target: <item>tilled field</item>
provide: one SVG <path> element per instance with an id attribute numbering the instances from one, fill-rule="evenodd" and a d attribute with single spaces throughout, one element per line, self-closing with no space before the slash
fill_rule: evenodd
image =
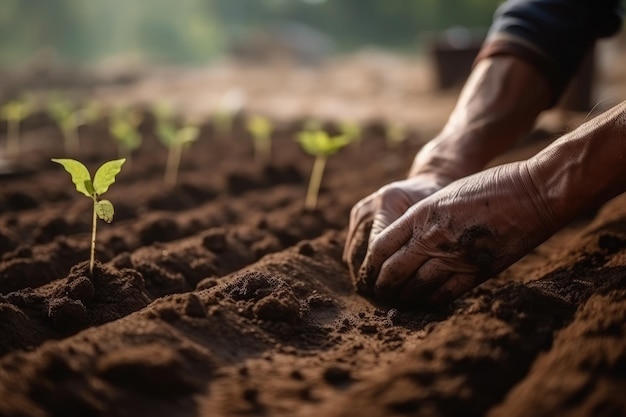
<path id="1" fill-rule="evenodd" d="M 150 121 L 144 124 L 145 145 L 118 176 L 107 195 L 117 208 L 113 224 L 100 223 L 94 275 L 88 273 L 91 202 L 75 192 L 66 172 L 48 158 L 67 156 L 49 153 L 50 145 L 27 157 L 32 174 L 0 180 L 0 416 L 319 416 L 556 416 L 626 416 L 626 223 L 626 197 L 617 198 L 599 211 L 576 221 L 506 271 L 445 308 L 434 311 L 400 311 L 356 295 L 341 254 L 350 207 L 357 201 L 385 183 L 402 177 L 420 143 L 434 132 L 419 132 L 393 151 L 385 146 L 382 126 L 371 122 L 361 143 L 352 145 L 329 160 L 317 211 L 302 210 L 312 159 L 292 140 L 299 125 L 282 126 L 275 139 L 272 165 L 262 167 L 253 160 L 251 143 L 240 127 L 229 137 L 216 137 L 207 126 L 198 142 L 184 154 L 178 185 L 166 188 L 162 180 L 165 152 L 152 137 Z M 104 125 L 84 128 L 80 158 L 93 169 L 116 154 Z M 49 143 L 61 144 L 58 132 L 49 128 Z M 527 151 L 523 149 L 509 157 L 522 157 Z"/>

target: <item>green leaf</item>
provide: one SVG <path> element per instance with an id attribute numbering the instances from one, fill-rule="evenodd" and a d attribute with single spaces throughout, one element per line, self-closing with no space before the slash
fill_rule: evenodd
<path id="1" fill-rule="evenodd" d="M 199 128 L 194 126 L 188 126 L 181 129 L 177 134 L 177 142 L 182 145 L 188 144 L 196 141 L 199 134 Z"/>
<path id="2" fill-rule="evenodd" d="M 105 163 L 99 168 L 95 174 L 93 184 L 94 190 L 97 195 L 102 195 L 108 190 L 109 186 L 115 182 L 115 177 L 121 170 L 121 168 L 124 163 L 126 159 L 122 157 L 122 159 L 113 160 Z"/>
<path id="3" fill-rule="evenodd" d="M 110 132 L 119 144 L 129 151 L 132 151 L 138 148 L 141 144 L 142 138 L 139 132 L 137 131 L 135 126 L 125 119 L 119 118 L 115 118 L 111 121 Z"/>
<path id="4" fill-rule="evenodd" d="M 89 197 L 93 197 L 93 189 L 94 189 L 88 169 L 80 162 L 72 159 L 52 159 L 52 161 L 61 164 L 67 172 L 71 175 L 72 181 L 75 184 L 77 191 Z"/>
<path id="5" fill-rule="evenodd" d="M 103 199 L 95 203 L 95 207 L 96 215 L 101 219 L 108 223 L 109 223 L 113 220 L 114 212 L 114 208 L 111 202 L 108 200 Z"/>
<path id="6" fill-rule="evenodd" d="M 163 121 L 158 122 L 156 132 L 159 140 L 169 148 L 173 144 L 175 143 L 176 137 L 176 130 L 172 123 Z"/>
<path id="7" fill-rule="evenodd" d="M 327 133 L 323 131 L 310 132 L 306 131 L 300 133 L 298 136 L 298 140 L 303 149 L 308 153 L 315 156 L 331 156 L 351 142 L 352 138 L 348 137 L 344 135 L 329 137 Z"/>

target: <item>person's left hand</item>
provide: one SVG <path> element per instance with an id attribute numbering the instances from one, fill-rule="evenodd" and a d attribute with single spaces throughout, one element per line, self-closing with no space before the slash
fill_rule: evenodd
<path id="1" fill-rule="evenodd" d="M 548 203 L 546 192 L 537 183 L 541 178 L 533 178 L 526 163 L 520 162 L 492 168 L 454 182 L 431 196 L 417 203 L 379 234 L 371 243 L 359 273 L 363 282 L 374 282 L 376 296 L 390 301 L 415 306 L 421 304 L 441 304 L 452 300 L 512 264 L 552 234 L 559 226 Z"/>

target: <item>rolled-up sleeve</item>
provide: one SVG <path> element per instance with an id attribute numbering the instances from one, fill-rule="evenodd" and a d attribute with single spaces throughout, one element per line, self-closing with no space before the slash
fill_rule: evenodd
<path id="1" fill-rule="evenodd" d="M 623 10 L 620 0 L 509 0 L 498 8 L 488 35 L 477 60 L 492 56 L 506 54 L 515 55 L 527 61 L 543 73 L 554 88 L 555 94 L 558 97 L 595 41 L 600 38 L 610 36 L 619 30 L 622 22 Z"/>

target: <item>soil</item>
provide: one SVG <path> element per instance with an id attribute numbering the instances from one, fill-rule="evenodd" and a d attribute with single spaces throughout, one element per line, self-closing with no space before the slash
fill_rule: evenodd
<path id="1" fill-rule="evenodd" d="M 106 194 L 117 209 L 112 224 L 99 223 L 95 271 L 89 275 L 90 200 L 76 193 L 64 169 L 48 160 L 59 156 L 61 137 L 48 121 L 31 122 L 45 131 L 46 145 L 24 156 L 24 165 L 32 169 L 22 176 L 0 179 L 0 416 L 381 416 L 626 416 L 626 196 L 618 197 L 596 213 L 586 213 L 511 267 L 453 303 L 435 310 L 398 310 L 357 294 L 341 255 L 350 208 L 356 201 L 388 182 L 402 178 L 416 150 L 433 132 L 415 132 L 397 149 L 386 148 L 380 123 L 369 122 L 362 143 L 353 145 L 328 160 L 317 211 L 304 211 L 303 204 L 312 159 L 301 151 L 292 136 L 304 121 L 281 124 L 275 138 L 272 165 L 260 166 L 253 158 L 251 142 L 238 123 L 233 134 L 222 138 L 205 125 L 199 141 L 185 152 L 177 186 L 163 186 L 164 149 L 154 140 L 152 122 L 147 118 L 142 126 L 145 142 Z M 103 123 L 83 128 L 80 158 L 93 170 L 116 154 Z M 523 157 L 538 147 L 537 141 L 508 155 L 509 160 Z"/>

